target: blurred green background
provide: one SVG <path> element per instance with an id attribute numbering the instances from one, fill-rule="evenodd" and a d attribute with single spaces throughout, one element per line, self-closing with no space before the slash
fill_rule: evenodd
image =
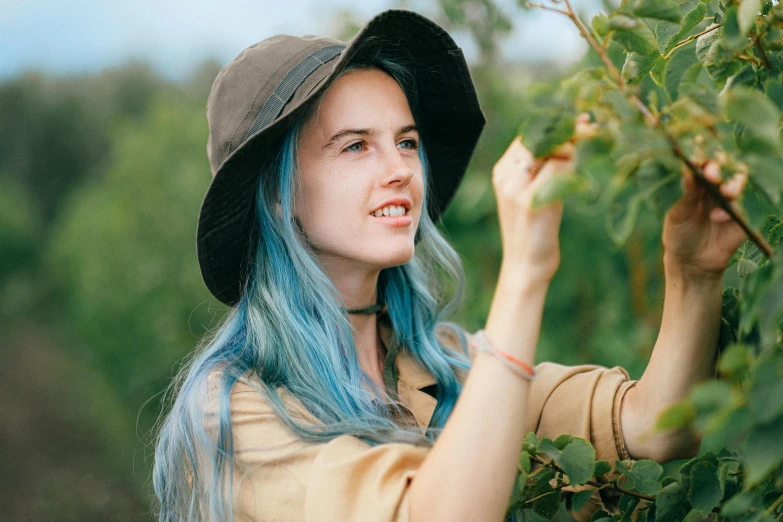
<path id="1" fill-rule="evenodd" d="M 195 250 L 196 218 L 200 202 L 211 178 L 206 154 L 207 126 L 204 110 L 211 83 L 225 60 L 205 59 L 175 81 L 142 60 L 89 72 L 68 73 L 28 69 L 0 79 L 0 364 L 0 520 L 150 520 L 153 503 L 150 482 L 154 429 L 160 406 L 160 394 L 203 334 L 220 323 L 227 308 L 211 298 L 200 279 Z M 652 349 L 660 322 L 662 299 L 660 223 L 651 212 L 643 213 L 636 231 L 621 250 L 605 235 L 603 219 L 567 204 L 561 232 L 562 262 L 548 295 L 538 358 L 567 364 L 588 363 L 625 366 L 634 378 L 640 375 Z M 471 46 L 471 69 L 488 122 L 461 189 L 440 225 L 464 258 L 469 284 L 465 301 L 455 320 L 472 330 L 481 328 L 492 296 L 501 253 L 490 171 L 513 137 L 525 107 L 524 91 L 531 82 L 554 79 L 580 66 L 579 55 L 543 60 L 510 59 L 500 44 L 515 36 L 511 15 L 482 0 L 441 0 L 424 11 Z M 328 34 L 347 40 L 365 19 L 335 9 Z M 417 7 L 409 2 L 385 2 L 384 7 Z"/>

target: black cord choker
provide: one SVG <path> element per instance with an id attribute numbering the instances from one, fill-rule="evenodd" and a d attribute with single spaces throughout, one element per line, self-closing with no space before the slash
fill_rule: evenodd
<path id="1" fill-rule="evenodd" d="M 374 304 L 363 308 L 353 309 L 348 309 L 346 313 L 353 314 L 374 314 L 379 312 L 385 309 L 385 306 L 380 304 Z"/>

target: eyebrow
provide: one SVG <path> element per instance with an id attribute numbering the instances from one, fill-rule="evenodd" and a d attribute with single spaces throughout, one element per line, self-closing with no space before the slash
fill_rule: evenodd
<path id="1" fill-rule="evenodd" d="M 325 149 L 332 147 L 340 140 L 349 135 L 374 136 L 378 134 L 378 130 L 373 128 L 369 129 L 344 129 L 333 135 L 323 147 Z M 412 131 L 418 132 L 418 127 L 414 124 L 409 124 L 398 129 L 396 134 L 403 134 Z"/>

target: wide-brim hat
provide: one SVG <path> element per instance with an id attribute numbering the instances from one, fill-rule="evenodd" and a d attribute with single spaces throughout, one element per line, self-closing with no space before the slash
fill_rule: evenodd
<path id="1" fill-rule="evenodd" d="M 383 55 L 403 62 L 413 69 L 418 104 L 417 125 L 429 158 L 428 212 L 435 222 L 451 200 L 462 179 L 485 122 L 462 51 L 443 28 L 413 11 L 387 10 L 374 17 L 347 43 L 328 37 L 276 35 L 247 48 L 217 74 L 207 104 L 207 115 L 210 131 L 207 148 L 213 178 L 201 207 L 198 220 L 197 249 L 202 276 L 210 292 L 223 303 L 234 306 L 241 297 L 259 233 L 256 223 L 255 196 L 261 165 L 280 144 L 280 138 L 312 98 L 328 87 L 330 83 L 355 57 L 358 51 L 380 46 Z"/>

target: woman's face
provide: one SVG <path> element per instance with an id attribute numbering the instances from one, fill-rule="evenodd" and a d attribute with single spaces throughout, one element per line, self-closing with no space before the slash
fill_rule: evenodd
<path id="1" fill-rule="evenodd" d="M 410 260 L 414 253 L 414 240 L 421 213 L 423 190 L 422 166 L 418 154 L 419 136 L 405 95 L 394 79 L 376 68 L 348 72 L 339 78 L 327 91 L 320 108 L 303 128 L 298 145 L 299 188 L 296 195 L 294 211 L 307 237 L 322 260 L 331 266 L 336 261 L 377 269 L 400 265 Z"/>

